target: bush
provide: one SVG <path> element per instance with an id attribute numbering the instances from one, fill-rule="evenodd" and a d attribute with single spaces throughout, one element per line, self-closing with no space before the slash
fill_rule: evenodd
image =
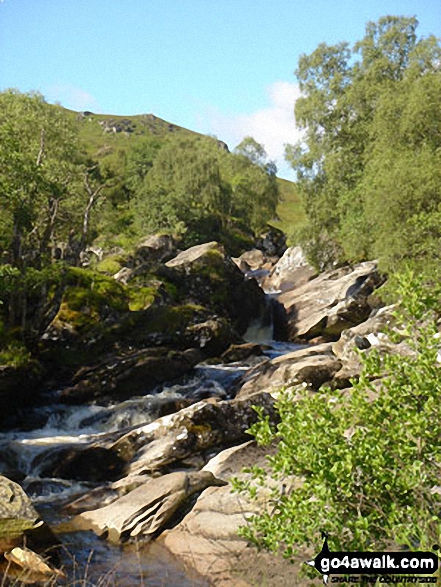
<path id="1" fill-rule="evenodd" d="M 321 543 L 321 531 L 328 532 L 332 538 L 333 549 L 374 550 L 392 543 L 425 550 L 441 540 L 440 497 L 439 485 L 441 461 L 441 382 L 439 360 L 440 336 L 437 331 L 436 296 L 427 292 L 413 275 L 407 274 L 398 280 L 398 290 L 403 297 L 397 317 L 397 328 L 406 342 L 408 353 L 382 356 L 373 350 L 362 357 L 363 369 L 360 377 L 349 392 L 337 392 L 325 389 L 314 395 L 304 389 L 298 402 L 286 395 L 277 403 L 281 422 L 275 427 L 264 417 L 249 430 L 259 444 L 279 443 L 276 455 L 268 458 L 270 475 L 280 481 L 294 477 L 299 480 L 298 487 L 284 495 L 278 489 L 273 491 L 273 500 L 277 505 L 274 512 L 254 516 L 241 531 L 242 535 L 258 545 L 274 550 L 282 549 L 288 558 L 294 554 L 296 547 Z M 259 486 L 267 483 L 265 470 L 253 468 L 253 482 L 235 482 L 236 488 L 252 495 L 258 493 Z"/>

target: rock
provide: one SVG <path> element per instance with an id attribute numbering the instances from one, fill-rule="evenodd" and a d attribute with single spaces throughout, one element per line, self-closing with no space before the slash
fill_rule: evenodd
<path id="1" fill-rule="evenodd" d="M 5 552 L 13 548 L 26 544 L 35 549 L 39 550 L 58 544 L 56 539 L 46 524 L 41 519 L 38 513 L 33 506 L 29 498 L 20 486 L 3 476 L 0 476 L 0 553 Z"/>
<path id="2" fill-rule="evenodd" d="M 333 387 L 340 388 L 347 387 L 350 383 L 350 379 L 357 378 L 360 373 L 362 365 L 359 352 L 369 353 L 373 348 L 382 354 L 401 354 L 404 356 L 412 356 L 413 352 L 404 339 L 399 343 L 391 341 L 385 329 L 393 329 L 394 319 L 392 313 L 396 306 L 388 306 L 380 309 L 366 321 L 355 327 L 343 331 L 339 340 L 333 344 L 333 351 L 343 364 L 342 368 L 334 377 Z"/>
<path id="3" fill-rule="evenodd" d="M 134 274 L 134 269 L 132 269 L 128 267 L 122 267 L 117 273 L 113 275 L 113 277 L 117 282 L 122 283 L 125 285 L 130 281 Z"/>
<path id="4" fill-rule="evenodd" d="M 219 256 L 223 257 L 224 253 L 223 247 L 213 240 L 212 242 L 200 244 L 192 247 L 180 253 L 174 258 L 165 263 L 166 266 L 170 268 L 176 268 L 183 269 L 190 272 L 193 264 L 203 259 L 206 255 Z"/>
<path id="5" fill-rule="evenodd" d="M 384 332 L 385 328 L 391 327 L 393 320 L 392 314 L 393 306 L 389 306 L 381 309 L 373 316 L 359 325 L 343 331 L 339 340 L 332 345 L 333 353 L 345 363 L 354 362 L 360 364 L 357 350 L 366 350 L 374 346 L 378 346 L 382 343 L 386 343 L 390 340 Z"/>
<path id="6" fill-rule="evenodd" d="M 221 358 L 224 363 L 228 363 L 241 361 L 245 361 L 251 357 L 255 357 L 262 356 L 264 348 L 270 348 L 267 346 L 255 343 L 245 343 L 243 344 L 232 344 L 221 356 Z"/>
<path id="7" fill-rule="evenodd" d="M 317 390 L 322 384 L 330 381 L 343 365 L 335 356 L 332 351 L 332 346 L 329 342 L 325 344 L 298 350 L 293 352 L 262 363 L 245 374 L 242 385 L 235 398 L 242 400 L 246 398 L 251 398 L 264 390 L 269 393 L 274 392 L 286 387 L 291 387 L 304 383 L 313 390 Z"/>
<path id="8" fill-rule="evenodd" d="M 335 340 L 343 330 L 359 324 L 368 318 L 371 310 L 368 302 L 368 298 L 372 291 L 383 281 L 377 271 L 376 262 L 365 262 L 353 267 L 348 266 L 324 272 L 317 277 L 295 289 L 284 293 L 279 298 L 279 302 L 284 305 L 287 315 L 287 329 L 289 340 L 296 340 L 300 338 L 311 339 L 318 336 L 324 336 L 331 340 Z"/>
<path id="9" fill-rule="evenodd" d="M 51 461 L 41 468 L 40 472 L 40 476 L 62 479 L 68 479 L 82 481 L 95 482 L 114 481 L 122 476 L 126 462 L 112 451 L 100 446 L 91 446 L 83 449 L 76 447 L 56 450 Z"/>
<path id="10" fill-rule="evenodd" d="M 288 248 L 280 259 L 273 267 L 269 275 L 263 279 L 262 284 L 263 289 L 267 292 L 284 292 L 298 287 L 306 283 L 316 276 L 317 272 L 308 262 L 300 246 Z"/>
<path id="11" fill-rule="evenodd" d="M 219 356 L 222 352 L 226 350 L 229 345 L 238 338 L 236 333 L 232 329 L 230 324 L 226 319 L 218 318 L 190 326 L 186 329 L 185 338 L 189 346 L 198 348 L 208 357 Z"/>
<path id="12" fill-rule="evenodd" d="M 223 487 L 209 487 L 198 498 L 194 507 L 176 527 L 163 533 L 159 540 L 174 554 L 183 560 L 186 565 L 194 567 L 198 573 L 209 578 L 214 585 L 225 587 L 246 587 L 250 585 L 279 585 L 275 576 L 272 582 L 263 581 L 256 583 L 247 582 L 250 574 L 249 561 L 250 548 L 246 541 L 238 536 L 238 528 L 247 523 L 247 518 L 267 507 L 274 507 L 270 500 L 271 484 L 260 493 L 256 501 L 250 502 L 243 494 L 233 493 L 229 484 Z M 271 452 L 271 447 L 258 447 L 253 441 L 242 445 L 225 450 L 212 459 L 202 470 L 212 472 L 216 477 L 228 482 L 233 475 L 243 480 L 250 479 L 249 474 L 243 473 L 242 468 L 252 463 L 263 467 L 267 465 L 266 455 Z M 285 570 L 288 569 L 292 577 L 292 565 L 285 560 Z M 255 558 L 258 559 L 257 550 L 254 550 Z M 255 559 L 254 564 L 259 565 L 259 561 Z"/>
<path id="13" fill-rule="evenodd" d="M 137 245 L 135 252 L 131 260 L 134 266 L 137 267 L 141 265 L 150 265 L 164 262 L 172 258 L 176 250 L 176 243 L 172 236 L 166 235 L 153 235 L 145 238 Z"/>
<path id="14" fill-rule="evenodd" d="M 259 315 L 265 303 L 264 293 L 259 287 L 255 280 L 247 280 L 231 259 L 226 255 L 223 247 L 214 241 L 192 247 L 182 252 L 176 257 L 165 264 L 168 271 L 167 277 L 179 290 L 180 294 L 188 303 L 197 304 L 210 309 L 215 315 L 230 319 L 235 330 L 241 335 L 245 332 L 251 320 Z"/>
<path id="15" fill-rule="evenodd" d="M 104 397 L 117 397 L 121 399 L 127 398 L 137 393 L 145 393 L 160 383 L 177 378 L 187 373 L 202 359 L 202 355 L 195 349 L 189 349 L 185 351 L 173 351 L 161 347 L 110 355 L 95 365 L 81 368 L 73 377 L 73 386 L 63 389 L 59 395 L 63 402 L 76 404 Z"/>
<path id="16" fill-rule="evenodd" d="M 258 249 L 254 249 L 243 253 L 239 258 L 232 258 L 235 263 L 244 274 L 250 271 L 255 271 L 263 268 L 263 267 L 267 261 L 262 251 Z"/>
<path id="17" fill-rule="evenodd" d="M 263 233 L 256 241 L 256 248 L 262 250 L 266 256 L 273 257 L 281 257 L 286 250 L 286 236 L 283 231 L 269 225 L 267 232 Z"/>
<path id="18" fill-rule="evenodd" d="M 118 440 L 108 445 L 110 449 L 127 462 L 126 472 L 128 476 L 148 474 L 164 470 L 172 465 L 176 467 L 185 460 L 200 456 L 202 463 L 206 462 L 206 456 L 214 449 L 219 450 L 226 446 L 238 444 L 248 439 L 247 431 L 257 420 L 257 415 L 252 406 L 259 405 L 272 420 L 276 418 L 273 398 L 266 392 L 253 397 L 252 400 L 222 401 L 211 399 L 201 401 L 175 414 L 163 417 L 148 425 L 139 427 L 126 433 Z"/>
<path id="19" fill-rule="evenodd" d="M 91 529 L 99 536 L 104 536 L 111 542 L 124 542 L 131 539 L 141 538 L 147 540 L 154 538 L 173 517 L 177 510 L 184 507 L 192 495 L 201 491 L 210 486 L 219 486 L 227 484 L 216 478 L 208 471 L 194 473 L 176 472 L 151 480 L 105 507 L 89 512 L 85 512 L 74 518 L 74 523 L 81 529 Z"/>
<path id="20" fill-rule="evenodd" d="M 43 558 L 28 548 L 16 547 L 9 552 L 5 552 L 4 556 L 6 560 L 23 570 L 17 578 L 22 583 L 28 583 L 47 582 L 59 578 L 65 580 L 66 576 L 63 572 L 48 565 Z"/>
<path id="21" fill-rule="evenodd" d="M 86 444 L 55 448 L 43 453 L 34 460 L 34 467 L 46 476 L 97 482 L 118 480 L 118 485 L 112 484 L 110 493 L 124 485 L 136 484 L 141 476 L 152 475 L 169 471 L 171 467 L 177 468 L 200 469 L 214 452 L 228 446 L 241 443 L 248 438 L 247 431 L 258 419 L 253 406 L 257 405 L 262 407 L 265 414 L 275 421 L 274 399 L 268 394 L 262 393 L 249 400 L 221 401 L 213 398 L 200 401 L 182 409 L 176 413 L 164 416 L 148 424 L 96 436 Z"/>

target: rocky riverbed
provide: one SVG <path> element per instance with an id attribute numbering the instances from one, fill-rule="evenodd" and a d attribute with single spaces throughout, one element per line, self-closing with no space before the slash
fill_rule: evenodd
<path id="1" fill-rule="evenodd" d="M 381 332 L 390 317 L 388 308 L 381 308 L 373 291 L 383 282 L 374 262 L 339 268 L 317 275 L 297 249 L 288 249 L 280 259 L 264 250 L 250 251 L 233 262 L 217 243 L 207 243 L 171 256 L 168 242 L 164 259 L 155 248 L 155 275 L 164 277 L 164 284 L 157 282 L 150 304 L 136 312 L 107 312 L 103 320 L 108 327 L 100 340 L 95 326 L 80 328 L 72 322 L 72 298 L 68 297 L 46 335 L 45 375 L 47 384 L 29 408 L 19 401 L 4 416 L 5 430 L 0 438 L 0 539 L 12 533 L 4 521 L 12 517 L 17 528 L 14 540 L 1 542 L 6 565 L 27 571 L 25 562 L 9 561 L 13 547 L 24 548 L 42 518 L 58 557 L 52 563 L 57 567 L 64 565 L 71 581 L 75 565 L 69 565 L 60 553 L 68 543 L 77 563 L 75 573 L 90 572 L 94 577 L 116 572 L 117 585 L 141 584 L 247 586 L 268 584 L 287 585 L 295 584 L 292 566 L 276 558 L 268 568 L 268 555 L 256 552 L 237 536 L 237 529 L 255 509 L 269 507 L 269 489 L 253 504 L 231 491 L 230 480 L 233 475 L 243 476 L 242 467 L 265 461 L 265 452 L 251 443 L 247 430 L 257 417 L 253 406 L 259 405 L 274 422 L 278 417 L 273 405 L 281 389 L 307 386 L 313 392 L 325 384 L 345 389 L 360 370 L 356 350 L 389 344 Z M 129 282 L 143 274 L 151 261 L 145 244 L 115 279 Z M 50 370 L 48 366 L 54 356 L 87 349 L 88 360 L 76 367 Z M 8 372 L 0 382 L 0 397 L 11 402 L 14 394 L 13 373 Z M 11 513 L 7 505 L 11 495 L 19 495 L 24 507 Z M 127 564 L 137 556 L 139 571 L 127 578 Z M 47 544 L 35 541 L 35 552 L 44 552 Z M 197 574 L 187 577 L 182 568 Z M 172 294 L 163 293 L 165 283 Z M 89 551 L 96 550 L 88 564 Z"/>

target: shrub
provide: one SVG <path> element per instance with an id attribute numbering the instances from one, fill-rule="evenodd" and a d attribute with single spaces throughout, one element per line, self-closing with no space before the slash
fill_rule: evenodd
<path id="1" fill-rule="evenodd" d="M 278 442 L 277 454 L 267 458 L 271 476 L 281 481 L 292 476 L 298 479 L 298 487 L 284 495 L 278 488 L 273 491 L 272 501 L 277 504 L 275 510 L 251 517 L 249 525 L 241 528 L 241 534 L 256 544 L 274 550 L 282 549 L 288 558 L 294 554 L 296 547 L 321 543 L 321 531 L 328 532 L 332 538 L 333 549 L 374 550 L 391 543 L 424 550 L 439 542 L 441 537 L 440 500 L 439 483 L 441 463 L 441 377 L 438 353 L 440 345 L 435 308 L 437 299 L 433 292 L 429 294 L 413 275 L 407 274 L 397 280 L 402 302 L 396 316 L 400 337 L 405 336 L 408 353 L 382 356 L 373 350 L 362 356 L 363 368 L 359 380 L 349 392 L 338 392 L 325 389 L 314 395 L 304 389 L 297 402 L 286 394 L 277 403 L 281 421 L 276 427 L 263 417 L 249 431 L 261 445 Z M 253 468 L 253 482 L 234 481 L 236 489 L 246 491 L 252 496 L 258 493 L 259 486 L 267 483 L 265 470 Z"/>

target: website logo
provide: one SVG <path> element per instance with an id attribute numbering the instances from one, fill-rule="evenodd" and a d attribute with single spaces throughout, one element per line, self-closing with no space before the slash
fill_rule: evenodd
<path id="1" fill-rule="evenodd" d="M 324 541 L 321 552 L 313 559 L 306 563 L 314 568 L 322 574 L 324 585 L 328 583 L 330 574 L 343 575 L 355 574 L 360 575 L 433 575 L 438 569 L 439 562 L 437 555 L 431 552 L 412 552 L 408 551 L 392 552 L 330 552 L 328 544 L 328 536 L 323 533 Z M 436 576 L 433 581 L 423 581 L 436 583 Z M 390 582 L 397 583 L 396 578 Z M 410 582 L 403 580 L 404 583 Z M 360 582 L 356 580 L 352 582 Z"/>

